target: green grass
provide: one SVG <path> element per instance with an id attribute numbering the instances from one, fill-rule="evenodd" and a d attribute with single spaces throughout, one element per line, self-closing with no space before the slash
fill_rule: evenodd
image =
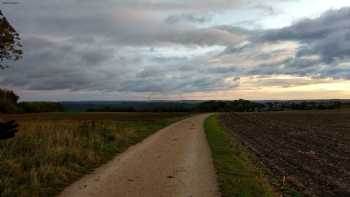
<path id="1" fill-rule="evenodd" d="M 5 141 L 0 141 L 0 197 L 35 196 L 54 196 L 60 192 L 65 187 L 102 164 L 113 158 L 116 154 L 124 151 L 130 146 L 137 143 L 158 130 L 184 117 L 184 114 L 180 115 L 176 115 L 162 117 L 162 114 L 132 114 L 128 113 L 122 114 L 92 114 L 95 117 L 91 118 L 91 114 L 77 114 L 77 118 L 62 118 L 66 115 L 62 112 L 59 119 L 55 118 L 51 119 L 46 116 L 40 117 L 35 114 L 29 115 L 24 119 L 19 115 L 11 117 L 16 119 L 20 125 L 20 129 L 16 138 Z"/>
<path id="2" fill-rule="evenodd" d="M 212 155 L 218 178 L 220 190 L 222 197 L 271 197 L 275 196 L 271 189 L 249 160 L 248 154 L 236 139 L 226 133 L 219 123 L 217 114 L 208 118 L 205 123 L 205 129 L 210 147 L 212 151 Z"/>

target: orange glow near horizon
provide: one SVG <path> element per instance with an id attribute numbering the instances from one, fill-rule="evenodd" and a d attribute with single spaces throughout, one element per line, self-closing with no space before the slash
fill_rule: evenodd
<path id="1" fill-rule="evenodd" d="M 242 77 L 240 80 L 240 86 L 234 90 L 209 92 L 207 93 L 201 92 L 184 95 L 182 95 L 184 98 L 196 100 L 232 100 L 237 99 L 262 100 L 296 100 L 319 99 L 350 99 L 350 80 L 320 79 L 314 79 L 307 77 L 296 77 L 285 75 L 280 76 L 260 77 Z M 277 82 L 284 82 L 291 84 L 296 83 L 293 85 L 284 86 L 282 83 Z"/>

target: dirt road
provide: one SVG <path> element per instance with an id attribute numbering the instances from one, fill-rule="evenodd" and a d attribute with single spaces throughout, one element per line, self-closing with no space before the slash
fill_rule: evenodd
<path id="1" fill-rule="evenodd" d="M 114 159 L 109 163 L 99 168 L 92 174 L 88 175 L 63 191 L 60 195 L 62 197 L 130 197 L 214 197 L 220 196 L 217 190 L 216 178 L 208 144 L 203 129 L 203 125 L 204 121 L 208 115 L 199 115 L 176 123 L 158 132 Z"/>

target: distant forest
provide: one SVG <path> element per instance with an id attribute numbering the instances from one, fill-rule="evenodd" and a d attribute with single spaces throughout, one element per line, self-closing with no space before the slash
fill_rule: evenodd
<path id="1" fill-rule="evenodd" d="M 265 101 L 257 102 L 240 99 L 241 100 L 227 101 L 158 101 L 112 102 L 66 102 L 62 104 L 66 110 L 75 111 L 100 112 L 256 112 L 279 111 L 302 110 L 327 110 L 349 108 L 350 110 L 350 102 L 348 101 L 331 100 L 313 101 Z"/>
<path id="2" fill-rule="evenodd" d="M 19 98 L 13 91 L 2 89 L 0 89 L 0 113 L 10 114 L 19 113 L 31 113 L 52 112 L 63 112 L 64 110 L 62 104 L 55 102 L 18 102 Z"/>
<path id="3" fill-rule="evenodd" d="M 256 112 L 279 111 L 302 110 L 326 110 L 350 108 L 350 101 L 344 100 L 331 100 L 309 101 L 261 101 L 257 102 L 240 99 L 241 100 L 227 101 L 108 101 L 64 102 L 18 102 L 19 98 L 13 91 L 2 89 L 0 89 L 0 113 L 10 114 L 13 113 L 32 113 L 55 112 Z"/>

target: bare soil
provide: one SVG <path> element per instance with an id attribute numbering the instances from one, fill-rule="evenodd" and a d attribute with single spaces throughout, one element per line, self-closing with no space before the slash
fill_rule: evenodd
<path id="1" fill-rule="evenodd" d="M 276 181 L 275 184 L 282 188 L 288 185 L 295 188 L 304 196 L 319 196 L 323 197 L 344 196 L 350 196 L 350 111 L 310 111 L 308 112 L 286 112 L 264 113 L 235 113 L 225 114 L 221 116 L 221 121 L 230 132 L 241 139 L 241 140 L 255 155 L 259 164 L 263 166 L 268 174 Z"/>
<path id="2" fill-rule="evenodd" d="M 104 197 L 112 196 L 117 197 L 169 197 L 173 196 L 190 197 L 215 197 L 219 196 L 214 169 L 209 148 L 203 128 L 203 124 L 208 115 L 199 115 L 176 123 L 160 131 L 138 144 L 132 147 L 112 161 L 96 170 L 93 174 L 88 175 L 64 190 L 59 196 L 63 197 L 80 196 L 89 197 L 93 196 Z"/>

